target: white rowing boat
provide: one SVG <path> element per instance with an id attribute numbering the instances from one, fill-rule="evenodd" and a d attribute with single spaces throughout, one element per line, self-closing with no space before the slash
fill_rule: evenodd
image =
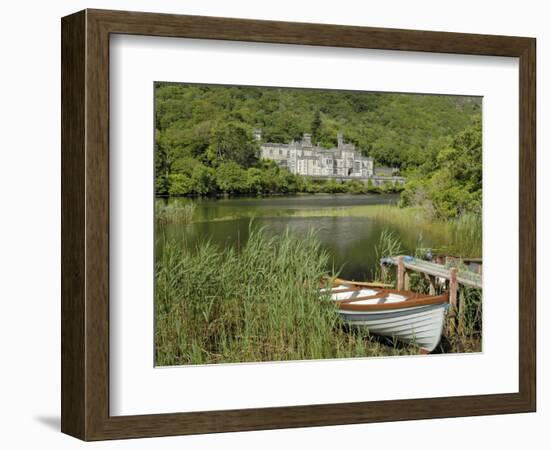
<path id="1" fill-rule="evenodd" d="M 337 303 L 339 313 L 346 322 L 353 326 L 364 326 L 372 333 L 395 338 L 408 343 L 413 343 L 426 352 L 431 352 L 436 348 L 440 340 L 444 323 L 445 315 L 449 305 L 448 294 L 436 296 L 428 296 L 407 291 L 375 287 L 370 283 L 358 283 L 336 279 L 330 288 L 321 289 L 321 292 L 330 293 L 330 299 Z"/>

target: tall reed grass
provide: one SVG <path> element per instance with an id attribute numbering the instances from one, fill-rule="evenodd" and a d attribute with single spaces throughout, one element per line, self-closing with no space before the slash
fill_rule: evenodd
<path id="1" fill-rule="evenodd" d="M 187 202 L 182 204 L 178 203 L 165 203 L 162 201 L 155 201 L 155 219 L 157 223 L 178 223 L 187 224 L 192 222 L 196 207 L 195 202 Z"/>
<path id="2" fill-rule="evenodd" d="M 420 236 L 424 234 L 432 236 L 438 241 L 442 243 L 440 251 L 446 253 L 464 257 L 482 257 L 482 220 L 480 215 L 474 214 L 465 214 L 456 219 L 442 220 L 432 218 L 427 215 L 422 207 L 410 207 L 402 208 L 392 205 L 363 205 L 344 208 L 336 208 L 321 210 L 313 210 L 301 211 L 295 214 L 301 216 L 324 216 L 369 217 L 386 223 L 406 232 L 413 230 Z"/>
<path id="3" fill-rule="evenodd" d="M 384 258 L 395 256 L 402 254 L 402 245 L 400 240 L 393 232 L 386 228 L 382 230 L 379 240 L 374 249 L 377 262 Z M 380 265 L 377 265 L 374 269 L 374 278 L 384 283 L 390 283 L 395 282 L 395 277 L 392 277 L 392 272 L 386 270 L 382 271 Z"/>
<path id="4" fill-rule="evenodd" d="M 445 253 L 463 257 L 482 257 L 482 221 L 480 215 L 470 214 L 463 215 L 456 219 L 451 219 L 444 221 L 427 217 L 422 209 L 412 207 L 406 208 L 384 205 L 376 205 L 364 210 L 364 214 L 389 223 L 399 228 L 409 230 L 414 229 L 418 234 L 419 239 L 422 240 L 422 234 L 429 234 L 436 237 L 439 242 L 445 243 L 435 250 Z"/>
<path id="5" fill-rule="evenodd" d="M 288 233 L 270 238 L 263 230 L 253 229 L 247 242 L 239 251 L 231 247 L 219 248 L 207 242 L 199 245 L 192 251 L 168 242 L 156 266 L 156 343 L 156 365 L 171 365 L 318 359 L 405 354 L 410 354 L 412 350 L 402 346 L 388 346 L 364 330 L 348 330 L 341 320 L 332 302 L 319 297 L 319 282 L 327 273 L 329 258 L 313 232 L 304 238 L 295 238 Z"/>
<path id="6" fill-rule="evenodd" d="M 478 214 L 464 214 L 458 218 L 448 221 L 448 227 L 450 232 L 452 244 L 460 256 L 469 257 L 482 257 L 482 217 Z"/>

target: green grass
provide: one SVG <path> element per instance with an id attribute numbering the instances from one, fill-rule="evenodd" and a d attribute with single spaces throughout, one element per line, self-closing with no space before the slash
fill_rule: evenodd
<path id="1" fill-rule="evenodd" d="M 377 262 L 383 258 L 394 256 L 403 254 L 401 240 L 392 232 L 386 228 L 383 229 L 378 242 L 374 249 Z M 381 270 L 381 266 L 377 265 L 374 269 L 374 277 L 375 279 L 384 283 L 395 283 L 395 277 L 392 277 L 391 272 L 387 270 L 383 271 Z"/>
<path id="2" fill-rule="evenodd" d="M 472 214 L 465 214 L 456 219 L 447 222 L 453 244 L 457 253 L 461 256 L 468 257 L 482 257 L 482 219 L 480 215 Z"/>
<path id="3" fill-rule="evenodd" d="M 326 274 L 329 258 L 314 234 L 299 239 L 287 234 L 277 237 L 269 237 L 261 230 L 253 230 L 247 243 L 238 251 L 232 248 L 218 248 L 207 242 L 199 245 L 192 251 L 167 242 L 156 268 L 156 290 L 155 295 L 156 319 L 156 365 L 173 365 L 341 358 L 409 354 L 417 352 L 412 346 L 386 346 L 383 340 L 369 336 L 366 330 L 348 330 L 339 317 L 333 303 L 319 298 L 319 280 Z"/>
<path id="4" fill-rule="evenodd" d="M 482 337 L 482 290 L 471 288 L 463 286 L 459 290 L 458 299 L 459 303 L 462 307 L 458 313 L 458 324 L 457 333 L 450 337 L 451 344 L 457 352 L 477 352 L 481 351 Z"/>
<path id="5" fill-rule="evenodd" d="M 156 200 L 155 205 L 155 220 L 159 223 L 180 223 L 187 224 L 192 222 L 196 207 L 195 202 L 186 202 L 182 204 L 173 202 L 166 204 L 165 202 Z"/>

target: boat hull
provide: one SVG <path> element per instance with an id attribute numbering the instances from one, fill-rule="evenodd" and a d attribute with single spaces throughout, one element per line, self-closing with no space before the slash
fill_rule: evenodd
<path id="1" fill-rule="evenodd" d="M 352 326 L 358 326 L 365 327 L 372 333 L 395 338 L 407 343 L 413 343 L 428 352 L 433 351 L 439 343 L 443 329 L 446 312 L 448 308 L 448 303 L 435 304 L 404 308 L 389 309 L 377 311 L 359 311 L 339 309 L 339 313 L 344 320 Z"/>

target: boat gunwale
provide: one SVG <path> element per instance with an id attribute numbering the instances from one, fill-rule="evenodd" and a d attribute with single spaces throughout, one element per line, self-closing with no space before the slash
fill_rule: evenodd
<path id="1" fill-rule="evenodd" d="M 409 298 L 401 302 L 388 303 L 367 305 L 363 304 L 353 304 L 361 299 L 359 298 L 349 301 L 335 301 L 339 310 L 346 311 L 367 311 L 394 310 L 403 310 L 419 306 L 425 306 L 449 303 L 449 293 L 435 296 L 422 296 L 418 294 L 413 298 Z M 407 291 L 392 290 L 400 293 L 407 292 Z"/>
<path id="2" fill-rule="evenodd" d="M 337 303 L 342 302 L 351 302 L 360 300 L 373 299 L 381 293 L 390 294 L 396 294 L 407 298 L 404 301 L 427 296 L 426 295 L 410 291 L 391 288 L 369 287 L 369 283 L 359 284 L 352 282 L 345 281 L 345 282 L 336 284 L 336 286 L 349 285 L 354 285 L 352 287 L 335 291 L 328 289 L 324 292 L 326 293 L 330 292 L 331 295 L 345 293 L 353 292 L 370 289 L 378 292 L 375 295 L 365 296 L 348 299 L 336 300 L 332 300 Z"/>

